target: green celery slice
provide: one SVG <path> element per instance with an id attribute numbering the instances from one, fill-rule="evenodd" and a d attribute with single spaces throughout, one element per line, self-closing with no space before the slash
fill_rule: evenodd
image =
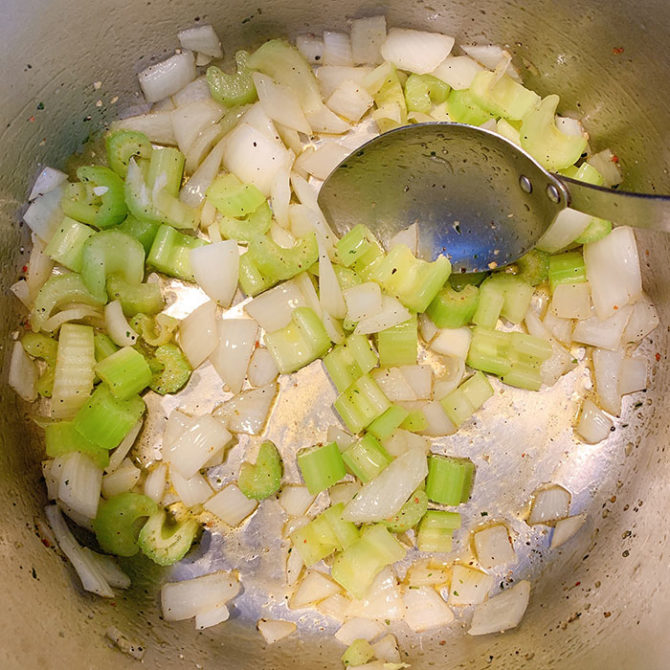
<path id="1" fill-rule="evenodd" d="M 170 276 L 189 281 L 194 281 L 194 277 L 190 259 L 190 250 L 207 244 L 206 240 L 180 233 L 171 226 L 167 225 L 161 225 L 157 232 L 147 259 L 147 264 Z"/>
<path id="2" fill-rule="evenodd" d="M 158 394 L 163 395 L 170 393 L 176 393 L 184 387 L 190 378 L 192 370 L 191 366 L 180 347 L 173 343 L 168 343 L 158 346 L 154 353 L 154 362 L 160 366 L 160 370 L 154 372 L 150 385 L 151 389 Z"/>
<path id="3" fill-rule="evenodd" d="M 468 324 L 474 315 L 479 302 L 479 290 L 477 286 L 470 284 L 458 291 L 447 285 L 440 291 L 427 308 L 426 313 L 438 328 L 458 328 Z"/>
<path id="4" fill-rule="evenodd" d="M 420 551 L 442 553 L 446 553 L 452 550 L 452 539 L 453 531 L 461 527 L 461 518 L 459 513 L 437 510 L 428 510 L 421 521 L 417 534 L 417 546 Z"/>
<path id="5" fill-rule="evenodd" d="M 428 504 L 428 497 L 425 491 L 417 489 L 403 505 L 396 514 L 382 522 L 391 532 L 398 533 L 403 533 L 416 526 L 420 521 L 426 512 Z"/>
<path id="6" fill-rule="evenodd" d="M 128 166 L 131 158 L 139 158 L 150 159 L 153 149 L 151 143 L 147 136 L 141 132 L 129 130 L 119 130 L 108 133 L 105 139 L 106 150 L 109 165 L 121 178 L 125 178 L 128 170 Z"/>
<path id="7" fill-rule="evenodd" d="M 534 92 L 526 88 L 507 75 L 500 77 L 494 72 L 486 70 L 481 70 L 474 77 L 470 89 L 473 98 L 481 107 L 497 117 L 501 117 L 514 121 L 522 120 L 540 101 L 540 97 Z"/>
<path id="8" fill-rule="evenodd" d="M 426 482 L 426 494 L 429 500 L 445 505 L 456 506 L 468 501 L 472 488 L 475 472 L 475 466 L 469 459 L 452 457 L 435 454 L 431 454 L 428 459 L 428 474 Z"/>
<path id="9" fill-rule="evenodd" d="M 405 99 L 408 111 L 410 112 L 414 111 L 428 114 L 431 110 L 433 104 L 439 104 L 445 102 L 448 96 L 450 90 L 450 86 L 441 80 L 429 74 L 419 75 L 413 73 L 409 75 L 405 84 Z"/>
<path id="10" fill-rule="evenodd" d="M 222 103 L 228 107 L 243 105 L 254 102 L 257 98 L 257 94 L 251 74 L 247 66 L 249 55 L 246 51 L 240 50 L 235 53 L 236 73 L 231 75 L 223 72 L 220 68 L 213 66 L 208 67 L 206 76 L 212 98 Z"/>
<path id="11" fill-rule="evenodd" d="M 361 482 L 365 483 L 373 479 L 383 471 L 392 461 L 391 457 L 384 448 L 374 436 L 368 433 L 356 441 L 342 453 L 342 458 L 349 471 L 357 477 Z"/>
<path id="12" fill-rule="evenodd" d="M 156 282 L 151 282 L 135 284 L 127 282 L 121 275 L 115 273 L 107 276 L 106 289 L 109 300 L 117 300 L 121 303 L 124 314 L 131 317 L 139 313 L 150 315 L 158 313 L 166 306 L 162 294 L 160 284 Z"/>
<path id="13" fill-rule="evenodd" d="M 244 462 L 241 466 L 238 481 L 238 486 L 244 495 L 251 499 L 262 500 L 274 495 L 280 488 L 283 469 L 281 456 L 273 442 L 266 440 L 261 444 L 255 464 Z"/>
<path id="14" fill-rule="evenodd" d="M 109 465 L 109 451 L 101 448 L 81 436 L 75 429 L 72 421 L 61 421 L 48 424 L 45 428 L 45 440 L 46 454 L 52 459 L 75 451 L 86 454 L 95 464 L 98 468 L 103 469 Z"/>
<path id="15" fill-rule="evenodd" d="M 374 380 L 366 373 L 355 381 L 352 385 L 339 395 L 334 404 L 336 410 L 346 425 L 352 433 L 358 433 L 386 411 L 391 404 Z"/>
<path id="16" fill-rule="evenodd" d="M 181 560 L 190 549 L 200 528 L 199 523 L 194 519 L 188 519 L 178 523 L 167 524 L 167 514 L 165 509 L 160 509 L 149 517 L 140 530 L 138 538 L 138 546 L 142 553 L 160 566 L 169 566 Z"/>
<path id="17" fill-rule="evenodd" d="M 375 657 L 375 651 L 371 644 L 365 639 L 360 638 L 351 643 L 340 658 L 345 667 L 353 667 L 362 666 Z"/>
<path id="18" fill-rule="evenodd" d="M 323 358 L 323 362 L 330 377 L 339 392 L 343 391 L 361 376 L 371 371 L 377 364 L 377 356 L 368 338 L 359 334 L 351 334 L 343 343 L 336 346 Z"/>
<path id="19" fill-rule="evenodd" d="M 418 323 L 416 314 L 406 321 L 376 333 L 376 340 L 380 363 L 381 367 L 387 367 L 416 364 L 418 353 Z"/>
<path id="20" fill-rule="evenodd" d="M 144 390 L 150 383 L 152 379 L 152 372 L 144 356 L 131 347 L 127 346 L 120 349 L 105 358 L 96 365 L 95 370 L 99 378 L 108 385 L 113 396 L 120 400 L 127 400 Z"/>
<path id="21" fill-rule="evenodd" d="M 75 272 L 80 272 L 83 261 L 83 252 L 85 243 L 95 232 L 92 228 L 69 217 L 65 216 L 45 248 L 45 253 L 56 262 Z"/>
<path id="22" fill-rule="evenodd" d="M 309 492 L 314 495 L 332 486 L 346 475 L 346 471 L 339 448 L 335 441 L 324 445 L 318 445 L 299 451 L 297 458 L 297 463 Z"/>

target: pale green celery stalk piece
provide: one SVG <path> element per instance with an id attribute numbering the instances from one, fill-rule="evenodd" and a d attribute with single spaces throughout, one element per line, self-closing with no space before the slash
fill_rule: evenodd
<path id="1" fill-rule="evenodd" d="M 84 244 L 95 232 L 92 228 L 69 217 L 65 216 L 47 245 L 44 252 L 56 262 L 75 272 L 80 272 L 82 265 Z"/>
<path id="2" fill-rule="evenodd" d="M 343 343 L 336 346 L 323 358 L 323 363 L 338 391 L 342 392 L 361 376 L 371 371 L 377 364 L 377 355 L 366 336 L 358 334 L 352 334 Z"/>
<path id="3" fill-rule="evenodd" d="M 261 444 L 255 464 L 244 462 L 241 466 L 237 485 L 246 497 L 258 500 L 262 500 L 276 494 L 280 487 L 283 470 L 281 456 L 273 442 L 266 440 Z"/>
<path id="4" fill-rule="evenodd" d="M 367 482 L 379 475 L 391 462 L 392 458 L 387 452 L 374 435 L 368 433 L 356 441 L 342 453 L 343 460 L 349 471 L 363 483 Z"/>
<path id="5" fill-rule="evenodd" d="M 207 70 L 206 76 L 212 97 L 230 108 L 251 103 L 257 99 L 257 94 L 250 70 L 247 65 L 249 55 L 246 51 L 240 50 L 235 53 L 236 74 L 227 74 L 215 66 L 210 66 Z"/>
<path id="6" fill-rule="evenodd" d="M 540 103 L 540 97 L 534 92 L 528 89 L 505 74 L 501 76 L 494 72 L 483 69 L 476 74 L 471 84 L 470 91 L 475 101 L 483 108 L 496 116 L 512 121 L 521 120 Z"/>
<path id="7" fill-rule="evenodd" d="M 185 155 L 175 147 L 161 147 L 153 150 L 150 156 L 147 178 L 147 184 L 152 193 L 156 190 L 161 190 L 176 198 L 178 196 L 182 181 L 185 161 Z"/>
<path id="8" fill-rule="evenodd" d="M 528 310 L 533 293 L 533 287 L 521 278 L 515 275 L 501 272 L 492 274 L 482 285 L 481 289 L 484 293 L 487 289 L 487 285 L 493 285 L 502 292 L 503 299 L 503 303 L 500 311 L 500 315 L 512 323 L 517 324 L 522 322 Z M 478 322 L 478 325 L 485 325 L 485 324 Z"/>
<path id="9" fill-rule="evenodd" d="M 324 445 L 318 445 L 299 451 L 297 457 L 297 463 L 310 494 L 315 495 L 335 484 L 346 475 L 346 471 L 339 448 L 335 441 Z"/>
<path id="10" fill-rule="evenodd" d="M 376 334 L 377 349 L 379 353 L 380 366 L 387 367 L 416 364 L 418 353 L 418 324 L 416 315 L 412 315 L 411 319 L 381 331 Z"/>
<path id="11" fill-rule="evenodd" d="M 95 370 L 98 377 L 109 386 L 110 391 L 115 398 L 122 400 L 127 400 L 144 390 L 150 383 L 152 379 L 152 372 L 144 356 L 132 347 L 126 346 L 106 357 L 96 365 Z"/>
<path id="12" fill-rule="evenodd" d="M 105 140 L 108 162 L 110 166 L 121 178 L 125 178 L 128 170 L 128 166 L 131 158 L 139 159 L 137 158 L 150 159 L 153 149 L 151 142 L 146 135 L 138 131 L 126 130 L 117 130 L 107 134 Z"/>
<path id="13" fill-rule="evenodd" d="M 170 276 L 189 281 L 195 281 L 190 260 L 190 250 L 208 244 L 205 240 L 180 233 L 171 226 L 163 224 L 158 230 L 147 258 L 147 264 Z"/>
<path id="14" fill-rule="evenodd" d="M 446 553 L 452 550 L 452 538 L 454 530 L 460 527 L 461 523 L 460 514 L 453 512 L 438 510 L 429 510 L 422 519 L 417 534 L 417 548 L 421 551 L 435 553 Z"/>
<path id="15" fill-rule="evenodd" d="M 428 475 L 426 481 L 426 494 L 429 500 L 441 504 L 451 506 L 457 506 L 468 501 L 472 489 L 475 472 L 475 466 L 469 459 L 452 457 L 435 454 L 431 454 L 428 459 Z"/>
<path id="16" fill-rule="evenodd" d="M 361 638 L 355 640 L 346 650 L 341 657 L 341 660 L 345 667 L 350 667 L 361 666 L 367 663 L 374 658 L 375 654 L 373 647 L 367 640 Z"/>
<path id="17" fill-rule="evenodd" d="M 355 381 L 352 385 L 339 395 L 334 404 L 336 410 L 344 422 L 352 433 L 358 433 L 388 409 L 391 404 L 374 380 L 367 373 Z"/>
<path id="18" fill-rule="evenodd" d="M 387 67 L 388 71 L 381 86 L 373 95 L 376 107 L 372 115 L 382 133 L 406 123 L 407 119 L 407 107 L 401 83 L 396 68 L 390 63 L 386 63 L 379 67 Z"/>
<path id="19" fill-rule="evenodd" d="M 483 405 L 485 401 L 493 395 L 493 389 L 485 375 L 481 371 L 477 371 L 476 373 L 447 395 L 439 400 L 445 412 L 451 421 L 457 426 L 462 425 L 465 421 L 471 417 L 473 413 Z"/>
<path id="20" fill-rule="evenodd" d="M 167 510 L 161 509 L 149 517 L 142 527 L 138 537 L 138 545 L 143 554 L 160 566 L 167 566 L 172 565 L 182 559 L 190 549 L 200 528 L 198 521 L 194 519 L 188 519 L 175 523 L 167 523 Z"/>
<path id="21" fill-rule="evenodd" d="M 206 197 L 224 216 L 241 218 L 253 214 L 262 204 L 266 202 L 266 198 L 258 188 L 252 184 L 243 184 L 233 173 L 218 175 L 207 190 Z"/>

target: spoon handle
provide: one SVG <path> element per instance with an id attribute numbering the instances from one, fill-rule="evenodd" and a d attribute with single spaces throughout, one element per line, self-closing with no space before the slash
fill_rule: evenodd
<path id="1" fill-rule="evenodd" d="M 569 206 L 574 209 L 601 218 L 610 220 L 615 224 L 628 225 L 640 228 L 670 232 L 670 196 L 664 195 L 644 194 L 613 190 L 606 188 L 588 184 L 561 176 L 557 178 L 569 192 Z"/>

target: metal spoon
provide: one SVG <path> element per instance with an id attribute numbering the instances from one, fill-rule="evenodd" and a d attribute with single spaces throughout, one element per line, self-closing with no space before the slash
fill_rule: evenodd
<path id="1" fill-rule="evenodd" d="M 359 223 L 367 224 L 385 242 L 398 232 L 415 222 L 419 223 L 420 255 L 431 260 L 444 253 L 449 257 L 455 272 L 474 272 L 503 266 L 515 261 L 534 246 L 561 210 L 567 207 L 618 223 L 670 232 L 670 196 L 629 193 L 590 185 L 548 172 L 519 147 L 492 131 L 458 123 L 423 123 L 392 130 L 366 143 L 341 162 L 322 185 L 318 200 L 325 216 L 340 234 Z"/>

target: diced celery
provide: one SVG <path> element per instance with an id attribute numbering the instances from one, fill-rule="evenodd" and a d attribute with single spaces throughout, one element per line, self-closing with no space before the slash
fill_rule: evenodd
<path id="1" fill-rule="evenodd" d="M 343 392 L 339 395 L 334 404 L 336 410 L 346 425 L 352 433 L 358 433 L 386 411 L 391 404 L 374 380 L 367 374 L 362 376 Z"/>
<path id="2" fill-rule="evenodd" d="M 373 95 L 376 108 L 372 115 L 382 133 L 406 123 L 407 119 L 407 107 L 398 71 L 389 61 L 380 66 L 387 69 L 382 85 Z"/>
<path id="3" fill-rule="evenodd" d="M 139 420 L 145 411 L 144 401 L 138 395 L 127 400 L 121 400 L 114 398 L 107 384 L 100 384 L 74 417 L 74 427 L 80 434 L 91 442 L 105 449 L 112 449 L 116 447 Z"/>
<path id="4" fill-rule="evenodd" d="M 469 459 L 449 457 L 436 454 L 431 454 L 428 459 L 428 474 L 426 482 L 426 493 L 430 501 L 446 505 L 456 506 L 468 501 L 471 493 L 475 471 L 475 466 Z"/>
<path id="5" fill-rule="evenodd" d="M 135 555 L 139 551 L 138 536 L 145 519 L 156 514 L 158 508 L 155 502 L 147 496 L 130 492 L 126 492 L 115 496 L 106 501 L 101 501 L 93 526 L 99 544 L 103 551 L 117 555 L 127 557 Z"/>
<path id="6" fill-rule="evenodd" d="M 457 426 L 462 425 L 478 409 L 483 405 L 485 401 L 493 395 L 493 390 L 487 378 L 481 371 L 477 371 L 476 373 L 440 400 L 442 406 L 449 419 Z"/>
<path id="7" fill-rule="evenodd" d="M 347 268 L 351 266 L 373 248 L 377 248 L 381 252 L 379 244 L 367 227 L 362 224 L 358 224 L 338 240 L 336 244 L 338 263 Z"/>
<path id="8" fill-rule="evenodd" d="M 144 390 L 152 380 L 152 372 L 144 356 L 131 347 L 126 346 L 100 361 L 95 368 L 96 373 L 100 379 L 108 385 L 111 392 L 114 397 L 121 400 L 127 400 Z"/>
<path id="9" fill-rule="evenodd" d="M 188 519 L 178 523 L 167 523 L 167 514 L 165 509 L 160 509 L 149 517 L 140 530 L 138 538 L 138 545 L 143 554 L 160 566 L 167 566 L 172 565 L 182 559 L 190 549 L 201 525 L 194 519 Z"/>
<path id="10" fill-rule="evenodd" d="M 272 219 L 272 211 L 266 200 L 251 214 L 243 219 L 239 219 L 228 216 L 224 216 L 219 223 L 219 229 L 222 236 L 228 239 L 233 239 L 237 241 L 248 242 L 256 238 L 261 237 L 270 230 Z"/>
<path id="11" fill-rule="evenodd" d="M 373 278 L 390 294 L 398 298 L 403 305 L 414 312 L 424 312 L 447 280 L 451 271 L 451 265 L 447 258 L 442 256 L 432 262 L 424 261 L 415 257 L 406 245 L 397 245 L 391 249 L 387 256 L 375 268 Z"/>
<path id="12" fill-rule="evenodd" d="M 208 67 L 206 75 L 211 97 L 229 107 L 252 103 L 257 99 L 257 95 L 253 80 L 247 65 L 249 54 L 245 51 L 240 50 L 235 53 L 236 73 L 232 75 L 225 73 L 215 66 Z"/>
<path id="13" fill-rule="evenodd" d="M 217 176 L 207 190 L 206 198 L 219 211 L 225 216 L 242 218 L 254 213 L 266 200 L 262 192 L 252 184 L 244 184 L 232 173 Z"/>
<path id="14" fill-rule="evenodd" d="M 380 366 L 385 367 L 416 364 L 418 352 L 418 328 L 416 314 L 406 321 L 381 331 L 376 334 L 377 349 L 379 353 Z"/>
<path id="15" fill-rule="evenodd" d="M 330 377 L 339 392 L 343 391 L 361 376 L 372 370 L 377 364 L 377 356 L 366 336 L 358 334 L 352 334 L 341 344 L 336 346 L 322 359 Z"/>
<path id="16" fill-rule="evenodd" d="M 342 458 L 349 471 L 357 477 L 361 482 L 365 483 L 379 475 L 384 468 L 389 465 L 392 459 L 385 449 L 372 434 L 367 434 L 357 440 L 342 453 Z"/>
<path id="17" fill-rule="evenodd" d="M 171 226 L 167 225 L 161 225 L 157 232 L 147 259 L 147 264 L 168 275 L 188 281 L 195 281 L 190 260 L 190 250 L 208 244 L 205 240 L 180 233 Z"/>
<path id="18" fill-rule="evenodd" d="M 505 302 L 505 297 L 500 284 L 492 283 L 487 280 L 479 288 L 479 300 L 475 311 L 471 319 L 472 323 L 485 328 L 493 329 L 499 318 Z"/>
<path id="19" fill-rule="evenodd" d="M 453 532 L 461 526 L 461 518 L 459 513 L 437 510 L 429 510 L 422 519 L 417 534 L 417 546 L 420 551 L 430 552 L 445 553 L 451 551 L 452 547 L 452 538 Z"/>
<path id="20" fill-rule="evenodd" d="M 52 397 L 58 344 L 56 340 L 40 333 L 26 332 L 21 339 L 21 343 L 25 351 L 30 357 L 43 359 L 46 365 L 45 368 L 40 375 L 37 384 L 37 391 L 40 396 L 49 398 Z"/>
<path id="21" fill-rule="evenodd" d="M 123 311 L 126 316 L 133 316 L 138 313 L 153 314 L 161 311 L 165 305 L 159 283 L 155 282 L 135 284 L 128 283 L 121 275 L 113 274 L 107 278 L 106 287 L 109 300 L 117 300 L 121 303 Z"/>
<path id="22" fill-rule="evenodd" d="M 455 122 L 477 126 L 481 125 L 494 117 L 491 113 L 481 107 L 476 101 L 470 90 L 464 89 L 462 90 L 452 90 L 447 99 L 447 110 L 450 118 Z"/>
<path id="23" fill-rule="evenodd" d="M 160 224 L 155 222 L 139 220 L 130 214 L 123 222 L 116 227 L 116 230 L 132 237 L 140 242 L 145 250 L 145 254 L 149 254 L 154 240 Z"/>
<path id="24" fill-rule="evenodd" d="M 566 252 L 550 256 L 549 261 L 549 270 L 548 275 L 552 293 L 557 285 L 568 283 L 568 284 L 585 282 L 587 279 L 584 260 L 581 250 Z"/>
<path id="25" fill-rule="evenodd" d="M 362 639 L 357 639 L 349 646 L 341 657 L 341 660 L 345 667 L 362 666 L 375 657 L 375 652 L 371 644 L 367 640 L 360 638 Z"/>
<path id="26" fill-rule="evenodd" d="M 502 117 L 511 120 L 522 120 L 540 101 L 540 97 L 534 92 L 526 88 L 507 75 L 499 77 L 496 73 L 486 70 L 481 70 L 475 76 L 470 87 L 470 91 L 475 101 L 483 108 L 498 117 Z"/>
<path id="27" fill-rule="evenodd" d="M 385 519 L 383 522 L 391 532 L 398 533 L 403 533 L 416 526 L 427 511 L 428 497 L 425 491 L 417 489 L 403 505 L 399 511 L 389 519 Z"/>
<path id="28" fill-rule="evenodd" d="M 151 154 L 149 164 L 147 176 L 147 185 L 152 193 L 156 194 L 159 190 L 175 198 L 179 195 L 179 191 L 181 186 L 185 161 L 185 155 L 175 147 L 161 147 L 153 150 Z"/>
<path id="29" fill-rule="evenodd" d="M 138 131 L 126 130 L 120 130 L 110 133 L 106 136 L 105 140 L 108 162 L 110 166 L 121 178 L 125 178 L 128 170 L 128 165 L 131 158 L 135 158 L 150 159 L 152 152 L 152 146 L 150 141 L 146 135 Z"/>
<path id="30" fill-rule="evenodd" d="M 401 428 L 413 432 L 420 432 L 426 430 L 428 427 L 428 420 L 424 413 L 419 409 L 409 411 L 407 416 L 401 424 Z"/>
<path id="31" fill-rule="evenodd" d="M 154 372 L 150 384 L 150 388 L 155 392 L 161 395 L 169 393 L 175 393 L 182 389 L 189 380 L 192 370 L 191 366 L 180 347 L 173 343 L 168 343 L 158 346 L 154 353 L 154 363 L 159 364 L 161 369 Z"/>
<path id="32" fill-rule="evenodd" d="M 579 160 L 587 145 L 587 139 L 580 135 L 568 135 L 560 131 L 556 126 L 555 115 L 559 100 L 558 95 L 549 95 L 535 108 L 530 110 L 523 118 L 520 134 L 521 146 L 549 171 L 555 171 L 567 168 Z"/>
<path id="33" fill-rule="evenodd" d="M 337 540 L 336 550 L 345 550 L 359 538 L 359 530 L 353 522 L 342 519 L 345 506 L 345 502 L 341 502 L 326 509 L 320 516 L 326 519 L 333 533 Z"/>
<path id="34" fill-rule="evenodd" d="M 422 75 L 410 74 L 405 84 L 405 99 L 408 111 L 415 111 L 428 114 L 432 108 L 432 104 L 439 104 L 445 102 L 448 96 L 450 90 L 450 86 L 441 80 L 429 74 Z"/>
<path id="35" fill-rule="evenodd" d="M 56 229 L 44 252 L 56 262 L 75 272 L 80 272 L 82 266 L 84 245 L 87 239 L 96 233 L 88 226 L 73 219 L 65 216 L 60 224 Z"/>
<path id="36" fill-rule="evenodd" d="M 248 296 L 253 297 L 273 286 L 274 282 L 270 279 L 262 274 L 248 252 L 240 255 L 239 264 L 239 283 L 242 290 Z"/>
<path id="37" fill-rule="evenodd" d="M 466 286 L 471 285 L 479 286 L 489 275 L 490 273 L 486 271 L 481 272 L 451 274 L 448 281 L 450 286 L 457 291 L 463 290 Z"/>
<path id="38" fill-rule="evenodd" d="M 290 248 L 281 247 L 268 237 L 254 238 L 249 244 L 248 253 L 256 266 L 262 274 L 270 279 L 273 284 L 290 278 L 310 268 L 318 259 L 318 246 L 315 233 L 311 233 L 299 239 L 296 245 Z"/>
<path id="39" fill-rule="evenodd" d="M 468 324 L 471 320 L 477 308 L 479 300 L 479 290 L 476 285 L 468 284 L 460 292 L 447 285 L 440 291 L 425 311 L 438 328 L 458 328 Z"/>
<path id="40" fill-rule="evenodd" d="M 279 490 L 283 471 L 281 455 L 272 441 L 266 440 L 261 444 L 255 464 L 244 462 L 241 466 L 238 481 L 238 486 L 244 495 L 251 499 L 262 500 L 275 494 Z"/>
<path id="41" fill-rule="evenodd" d="M 287 326 L 272 333 L 266 333 L 265 344 L 273 357 L 280 373 L 292 373 L 324 355 L 330 346 L 331 342 L 320 319 L 310 307 L 299 307 L 294 310 L 291 321 Z"/>
<path id="42" fill-rule="evenodd" d="M 98 228 L 105 228 L 119 223 L 125 219 L 128 212 L 124 197 L 124 184 L 121 178 L 111 169 L 98 165 L 81 166 L 77 170 L 78 184 L 69 184 L 62 201 L 61 206 L 65 215 Z M 96 195 L 93 189 L 100 188 L 107 189 L 100 196 Z"/>
<path id="43" fill-rule="evenodd" d="M 46 454 L 52 459 L 75 451 L 86 454 L 95 464 L 98 468 L 103 469 L 109 465 L 109 451 L 92 443 L 79 434 L 74 428 L 72 421 L 61 421 L 45 425 L 45 440 Z"/>
<path id="44" fill-rule="evenodd" d="M 533 249 L 517 260 L 516 264 L 518 268 L 517 278 L 518 277 L 532 286 L 536 286 L 547 280 L 549 269 L 549 254 L 538 249 Z"/>
<path id="45" fill-rule="evenodd" d="M 608 235 L 612 229 L 612 222 L 599 218 L 593 217 L 587 227 L 582 234 L 575 239 L 576 244 L 589 244 L 597 241 Z"/>
<path id="46" fill-rule="evenodd" d="M 334 263 L 333 268 L 337 277 L 338 283 L 343 291 L 347 289 L 362 283 L 361 279 L 355 271 L 349 268 L 343 267 Z"/>
<path id="47" fill-rule="evenodd" d="M 518 324 L 524 319 L 529 307 L 533 292 L 533 287 L 517 275 L 506 273 L 494 273 L 482 285 L 481 290 L 485 291 L 489 285 L 493 285 L 502 292 L 503 300 L 503 304 L 500 311 L 500 315 L 512 323 Z M 479 322 L 478 325 L 486 325 Z"/>
<path id="48" fill-rule="evenodd" d="M 113 342 L 109 336 L 103 333 L 95 333 L 94 338 L 94 342 L 95 358 L 98 363 L 119 350 L 119 347 Z"/>
<path id="49" fill-rule="evenodd" d="M 388 437 L 408 418 L 409 414 L 408 410 L 398 405 L 391 405 L 387 410 L 370 424 L 366 430 L 380 440 L 384 440 Z"/>
<path id="50" fill-rule="evenodd" d="M 309 492 L 314 495 L 332 486 L 346 475 L 346 471 L 339 448 L 336 442 L 304 449 L 299 452 L 297 458 L 297 463 Z"/>
<path id="51" fill-rule="evenodd" d="M 179 324 L 179 320 L 162 313 L 152 317 L 142 314 L 136 314 L 130 321 L 131 326 L 148 345 L 158 347 L 170 343 Z"/>
<path id="52" fill-rule="evenodd" d="M 473 335 L 467 357 L 466 364 L 475 369 L 498 375 L 503 375 L 511 370 L 511 362 L 508 357 L 509 338 L 507 333 L 477 326 L 473 331 Z"/>

